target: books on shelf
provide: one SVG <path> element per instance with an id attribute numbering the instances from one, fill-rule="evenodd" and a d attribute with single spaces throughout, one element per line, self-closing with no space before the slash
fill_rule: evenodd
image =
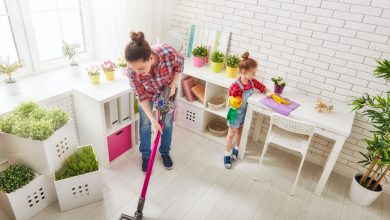
<path id="1" fill-rule="evenodd" d="M 187 100 L 187 101 L 192 102 L 198 99 L 196 97 L 191 91 L 191 89 L 194 85 L 195 87 L 195 79 L 191 76 L 187 77 L 182 80 L 182 86 L 184 94 Z"/>
<path id="2" fill-rule="evenodd" d="M 198 85 L 192 87 L 191 90 L 192 93 L 203 103 L 204 103 L 205 92 L 205 88 L 204 85 L 200 84 L 196 84 Z"/>

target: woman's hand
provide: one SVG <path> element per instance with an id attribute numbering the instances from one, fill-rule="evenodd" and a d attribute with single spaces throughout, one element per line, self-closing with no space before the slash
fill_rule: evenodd
<path id="1" fill-rule="evenodd" d="M 157 136 L 158 131 L 162 133 L 162 130 L 160 124 L 154 119 L 150 121 L 152 122 L 151 123 L 153 135 L 153 140 L 155 136 L 156 134 Z"/>

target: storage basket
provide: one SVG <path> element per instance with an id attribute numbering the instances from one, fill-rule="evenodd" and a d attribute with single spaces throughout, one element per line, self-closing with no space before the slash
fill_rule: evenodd
<path id="1" fill-rule="evenodd" d="M 226 122 L 222 120 L 218 119 L 214 119 L 209 122 L 207 127 L 208 127 L 209 132 L 214 136 L 221 137 L 226 135 L 228 131 L 228 127 Z"/>
<path id="2" fill-rule="evenodd" d="M 224 107 L 225 105 L 225 100 L 224 98 L 219 96 L 220 97 L 212 97 L 208 102 L 208 107 L 213 110 L 218 110 Z"/>

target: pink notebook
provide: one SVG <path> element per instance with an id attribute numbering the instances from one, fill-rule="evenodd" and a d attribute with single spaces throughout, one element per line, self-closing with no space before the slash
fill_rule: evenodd
<path id="1" fill-rule="evenodd" d="M 185 78 L 182 81 L 182 86 L 184 94 L 187 100 L 187 101 L 192 102 L 198 99 L 196 97 L 191 91 L 191 88 L 195 86 L 195 81 L 193 77 L 190 76 Z"/>

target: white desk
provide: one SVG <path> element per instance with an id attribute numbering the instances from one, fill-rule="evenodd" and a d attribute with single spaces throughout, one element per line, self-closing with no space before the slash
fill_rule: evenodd
<path id="1" fill-rule="evenodd" d="M 289 117 L 299 120 L 310 122 L 316 126 L 315 133 L 322 136 L 327 137 L 335 141 L 335 143 L 326 162 L 324 169 L 315 190 L 316 195 L 320 196 L 332 170 L 334 166 L 343 145 L 346 139 L 350 134 L 355 115 L 355 112 L 351 112 L 351 107 L 346 104 L 334 104 L 334 111 L 327 113 L 319 113 L 314 109 L 316 101 L 316 98 L 301 94 L 296 90 L 288 87 L 288 90 L 284 91 L 282 95 L 300 104 L 300 106 L 289 114 Z M 270 116 L 274 111 L 259 102 L 266 95 L 262 94 L 256 93 L 248 99 L 248 106 L 240 145 L 239 158 L 242 159 L 244 155 L 253 114 L 253 112 L 257 112 L 261 114 L 256 124 L 253 137 L 254 141 L 257 141 L 260 131 L 263 118 L 264 115 Z"/>

